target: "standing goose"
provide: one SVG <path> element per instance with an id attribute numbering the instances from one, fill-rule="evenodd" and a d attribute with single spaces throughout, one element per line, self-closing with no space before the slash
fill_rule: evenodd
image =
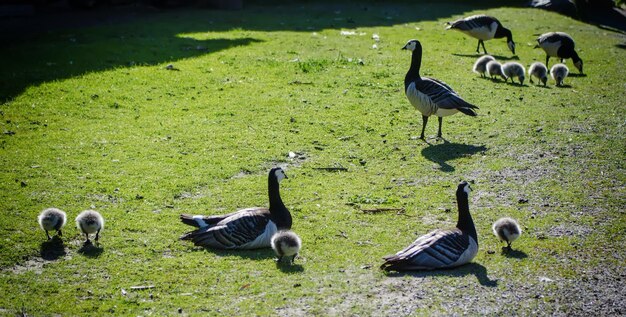
<path id="1" fill-rule="evenodd" d="M 62 236 L 61 228 L 66 224 L 66 213 L 60 209 L 54 208 L 48 208 L 43 210 L 38 217 L 38 221 L 41 227 L 46 233 L 48 240 L 52 239 L 47 231 L 56 230 L 58 236 Z"/>
<path id="2" fill-rule="evenodd" d="M 575 66 L 582 75 L 583 71 L 583 62 L 575 50 L 575 43 L 572 37 L 566 33 L 562 32 L 551 32 L 540 35 L 537 39 L 538 44 L 534 48 L 541 47 L 546 53 L 546 68 L 549 64 L 548 63 L 550 57 L 555 57 L 560 58 L 562 64 L 564 59 L 571 58 Z"/>
<path id="3" fill-rule="evenodd" d="M 506 241 L 508 250 L 511 250 L 511 243 L 518 238 L 521 234 L 521 229 L 519 225 L 515 219 L 507 217 L 504 217 L 499 219 L 493 224 L 492 229 L 494 233 L 501 241 Z"/>
<path id="4" fill-rule="evenodd" d="M 271 237 L 279 230 L 287 230 L 291 228 L 292 224 L 291 214 L 282 201 L 279 191 L 279 183 L 282 179 L 287 177 L 280 167 L 270 169 L 268 180 L 269 208 L 259 207 L 246 208 L 226 215 L 210 216 L 195 216 L 184 214 L 180 216 L 181 222 L 200 228 L 185 234 L 179 239 L 186 240 L 192 240 L 195 245 L 200 246 L 219 249 L 253 249 L 271 247 Z"/>
<path id="5" fill-rule="evenodd" d="M 434 115 L 438 117 L 439 123 L 438 132 L 437 136 L 441 139 L 442 117 L 452 115 L 460 111 L 466 115 L 475 116 L 477 115 L 474 110 L 479 108 L 465 101 L 449 86 L 443 82 L 436 79 L 425 77 L 420 77 L 419 73 L 421 64 L 422 54 L 422 47 L 420 41 L 412 39 L 408 41 L 406 45 L 402 48 L 408 50 L 412 51 L 411 65 L 405 77 L 404 83 L 406 96 L 412 105 L 422 113 L 423 123 L 420 139 L 425 139 L 424 134 L 429 116 Z"/>
<path id="6" fill-rule="evenodd" d="M 297 234 L 290 230 L 281 230 L 272 236 L 271 241 L 271 246 L 274 251 L 278 257 L 277 261 L 281 262 L 283 258 L 288 258 L 290 263 L 292 263 L 299 252 L 301 248 L 302 243 L 300 238 Z"/>
<path id="7" fill-rule="evenodd" d="M 474 15 L 451 22 L 446 22 L 449 26 L 445 29 L 455 29 L 479 40 L 476 52 L 479 53 L 479 49 L 482 43 L 484 54 L 487 54 L 484 44 L 484 41 L 493 39 L 494 38 L 500 38 L 507 37 L 507 44 L 512 53 L 515 54 L 515 44 L 513 40 L 511 31 L 503 26 L 497 18 L 485 15 Z"/>
<path id="8" fill-rule="evenodd" d="M 86 243 L 90 242 L 89 238 L 89 234 L 96 233 L 95 237 L 95 241 L 99 241 L 99 232 L 103 229 L 104 225 L 104 219 L 101 214 L 96 211 L 92 210 L 85 210 L 78 215 L 75 220 L 78 228 L 85 234 L 86 238 Z"/>
<path id="9" fill-rule="evenodd" d="M 458 205 L 458 220 L 456 228 L 444 230 L 438 229 L 420 237 L 407 247 L 393 255 L 384 257 L 385 263 L 381 265 L 381 269 L 387 271 L 424 270 L 450 268 L 462 265 L 471 261 L 476 255 L 478 251 L 478 244 L 477 233 L 469 210 L 468 199 L 471 189 L 468 183 L 464 181 L 459 184 L 456 192 L 456 196 Z"/>

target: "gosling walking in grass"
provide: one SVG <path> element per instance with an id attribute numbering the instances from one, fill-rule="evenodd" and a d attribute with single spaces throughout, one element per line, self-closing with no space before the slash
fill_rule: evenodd
<path id="1" fill-rule="evenodd" d="M 494 223 L 492 228 L 494 233 L 501 241 L 505 241 L 507 244 L 507 248 L 510 252 L 512 242 L 516 240 L 520 236 L 522 231 L 519 225 L 515 219 L 507 217 L 504 217 L 499 219 Z"/>
<path id="2" fill-rule="evenodd" d="M 556 82 L 556 86 L 562 86 L 564 82 L 564 79 L 568 76 L 569 72 L 569 71 L 568 67 L 564 64 L 560 64 L 560 63 L 552 66 L 551 71 L 550 69 L 550 74 L 552 78 Z"/>
<path id="3" fill-rule="evenodd" d="M 486 73 L 487 69 L 486 67 L 487 63 L 491 61 L 495 61 L 495 58 L 489 55 L 484 55 L 477 59 L 474 65 L 473 66 L 473 72 L 474 72 L 481 75 L 481 77 L 486 77 L 485 73 Z"/>
<path id="4" fill-rule="evenodd" d="M 62 236 L 61 228 L 66 224 L 67 217 L 65 212 L 59 209 L 55 208 L 47 208 L 40 213 L 38 217 L 38 221 L 41 227 L 45 232 L 49 241 L 51 238 L 48 231 L 56 230 L 58 236 Z"/>
<path id="5" fill-rule="evenodd" d="M 99 239 L 99 235 L 100 231 L 104 228 L 104 219 L 101 214 L 96 211 L 92 210 L 85 210 L 79 214 L 76 218 L 76 223 L 78 228 L 85 234 L 86 238 L 86 243 L 90 242 L 89 238 L 89 234 L 95 233 L 95 241 L 97 242 Z"/>
<path id="6" fill-rule="evenodd" d="M 546 66 L 543 63 L 539 62 L 533 62 L 535 63 L 531 64 L 529 70 L 528 69 L 529 79 L 530 83 L 533 83 L 533 77 L 537 78 L 540 82 L 542 82 L 544 86 L 546 86 L 547 80 L 547 75 L 548 71 Z"/>
<path id="7" fill-rule="evenodd" d="M 510 78 L 512 83 L 514 83 L 514 78 L 518 79 L 520 83 L 522 86 L 525 79 L 525 70 L 522 64 L 515 62 L 508 62 L 502 65 L 502 70 L 504 74 L 507 78 Z"/>
<path id="8" fill-rule="evenodd" d="M 495 79 L 496 76 L 500 76 L 506 82 L 507 78 L 503 72 L 502 65 L 498 62 L 494 60 L 493 61 L 489 61 L 486 65 L 487 74 L 490 78 Z"/>
<path id="9" fill-rule="evenodd" d="M 301 248 L 302 243 L 300 238 L 297 234 L 292 231 L 288 230 L 281 230 L 272 236 L 271 241 L 271 246 L 274 251 L 278 257 L 278 262 L 282 262 L 283 258 L 288 258 L 290 264 L 293 264 L 295 258 L 299 252 Z"/>

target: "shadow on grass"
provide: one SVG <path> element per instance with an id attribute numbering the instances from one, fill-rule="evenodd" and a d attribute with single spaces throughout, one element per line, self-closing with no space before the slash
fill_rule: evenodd
<path id="1" fill-rule="evenodd" d="M 497 60 L 519 60 L 519 58 L 517 55 L 511 56 L 492 55 L 490 54 L 481 54 L 477 53 L 473 54 L 466 54 L 452 53 L 452 55 L 462 57 L 470 57 L 476 59 L 482 56 L 486 55 L 490 55 L 496 59 Z"/>
<path id="2" fill-rule="evenodd" d="M 172 63 L 185 59 L 207 55 L 231 48 L 250 45 L 262 41 L 243 34 L 248 31 L 292 31 L 309 33 L 324 30 L 336 30 L 398 25 L 428 21 L 460 14 L 473 10 L 501 6 L 499 2 L 443 3 L 421 3 L 418 11 L 413 3 L 382 4 L 373 2 L 356 5 L 348 0 L 329 3 L 285 3 L 270 5 L 263 3 L 246 5 L 242 11 L 209 10 L 193 6 L 161 11 L 148 6 L 106 7 L 89 12 L 55 8 L 34 11 L 32 15 L 0 19 L 0 39 L 7 47 L 0 50 L 0 59 L 5 61 L 0 78 L 0 102 L 9 101 L 30 87 L 92 73 L 124 68 Z"/>
<path id="3" fill-rule="evenodd" d="M 302 265 L 294 263 L 292 264 L 284 262 L 276 261 L 276 267 L 282 272 L 288 274 L 295 274 L 304 272 L 304 268 Z"/>
<path id="4" fill-rule="evenodd" d="M 517 250 L 509 249 L 507 248 L 509 247 L 502 247 L 501 251 L 501 255 L 502 255 L 509 258 L 523 259 L 528 257 L 528 256 L 525 252 Z"/>
<path id="5" fill-rule="evenodd" d="M 212 253 L 218 256 L 235 256 L 247 259 L 256 260 L 262 260 L 274 257 L 275 255 L 272 249 L 268 248 L 248 250 L 224 250 L 208 248 L 201 247 L 196 250 L 203 250 L 207 252 Z"/>
<path id="6" fill-rule="evenodd" d="M 572 88 L 572 86 L 568 84 L 564 84 L 557 86 L 556 84 L 555 87 L 558 88 L 562 88 L 560 89 L 567 88 Z"/>
<path id="7" fill-rule="evenodd" d="M 423 277 L 431 276 L 436 277 L 440 276 L 453 277 L 461 277 L 469 275 L 475 275 L 479 283 L 484 286 L 491 287 L 496 287 L 499 281 L 489 279 L 486 268 L 482 265 L 477 263 L 470 263 L 459 267 L 450 269 L 426 271 L 408 271 L 387 273 L 387 276 L 392 277 L 400 277 L 404 276 Z"/>
<path id="8" fill-rule="evenodd" d="M 88 257 L 95 258 L 99 257 L 104 251 L 104 248 L 99 245 L 100 244 L 95 245 L 90 241 L 86 241 L 78 251 L 81 254 Z"/>
<path id="9" fill-rule="evenodd" d="M 67 251 L 65 250 L 65 246 L 62 239 L 58 236 L 54 236 L 51 240 L 48 240 L 41 243 L 40 248 L 40 253 L 41 257 L 45 260 L 52 261 L 56 260 L 61 257 L 66 255 Z"/>
<path id="10" fill-rule="evenodd" d="M 587 77 L 587 74 L 575 73 L 571 73 L 567 75 L 570 77 Z"/>
<path id="11" fill-rule="evenodd" d="M 440 165 L 440 170 L 447 172 L 452 172 L 456 169 L 446 162 L 462 157 L 473 155 L 473 154 L 486 151 L 486 146 L 478 146 L 463 144 L 446 142 L 441 144 L 432 145 L 422 149 L 421 154 L 427 159 Z"/>

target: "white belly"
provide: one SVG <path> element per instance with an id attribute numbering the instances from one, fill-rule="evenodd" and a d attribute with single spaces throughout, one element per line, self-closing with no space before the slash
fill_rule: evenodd
<path id="1" fill-rule="evenodd" d="M 545 42 L 540 45 L 540 46 L 545 51 L 548 56 L 557 57 L 557 52 L 561 45 L 561 41 L 557 41 L 559 42 Z"/>
<path id="2" fill-rule="evenodd" d="M 266 248 L 271 246 L 271 237 L 278 231 L 276 225 L 270 220 L 266 226 L 265 231 L 254 240 L 242 245 L 238 248 L 243 249 L 251 249 Z"/>
<path id="3" fill-rule="evenodd" d="M 462 31 L 462 32 L 475 38 L 481 40 L 488 40 L 493 39 L 497 28 L 497 24 L 498 23 L 494 22 L 488 26 L 485 26 L 478 28 L 471 29 L 466 31 Z"/>
<path id="4" fill-rule="evenodd" d="M 465 252 L 461 255 L 457 261 L 453 263 L 450 267 L 453 267 L 465 264 L 469 262 L 477 255 L 478 251 L 478 245 L 476 241 L 472 238 L 470 236 L 469 240 L 470 242 L 468 247 Z"/>
<path id="5" fill-rule="evenodd" d="M 410 102 L 417 110 L 421 112 L 423 116 L 430 116 L 436 113 L 437 107 L 429 96 L 417 90 L 414 83 L 411 83 L 408 87 L 405 93 Z"/>

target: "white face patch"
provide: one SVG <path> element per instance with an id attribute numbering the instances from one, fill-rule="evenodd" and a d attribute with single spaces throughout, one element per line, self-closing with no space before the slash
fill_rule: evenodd
<path id="1" fill-rule="evenodd" d="M 411 40 L 403 47 L 408 50 L 413 51 L 415 50 L 417 46 L 416 44 L 416 40 Z"/>
<path id="2" fill-rule="evenodd" d="M 509 48 L 513 53 L 514 55 L 515 53 L 515 43 L 511 41 L 507 43 Z"/>
<path id="3" fill-rule="evenodd" d="M 287 177 L 286 176 L 283 170 L 282 169 L 278 169 L 275 171 L 275 175 L 276 177 L 278 182 L 279 182 L 283 179 Z"/>
<path id="4" fill-rule="evenodd" d="M 469 197 L 469 195 L 471 191 L 471 188 L 468 182 L 464 187 L 463 190 Z"/>

